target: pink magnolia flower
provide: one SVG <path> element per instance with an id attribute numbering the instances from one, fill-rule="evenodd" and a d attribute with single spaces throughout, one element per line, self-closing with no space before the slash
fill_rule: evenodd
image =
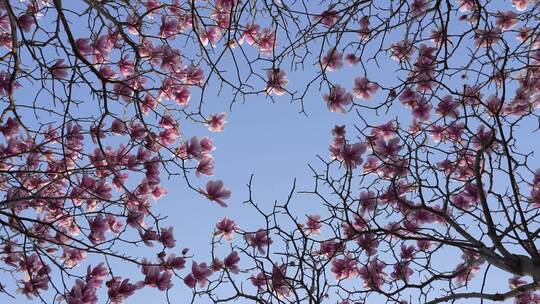
<path id="1" fill-rule="evenodd" d="M 152 189 L 151 195 L 155 200 L 159 200 L 162 197 L 168 193 L 168 191 L 164 188 L 158 185 L 156 185 L 153 190 Z"/>
<path id="2" fill-rule="evenodd" d="M 179 31 L 179 25 L 180 27 L 179 20 L 176 18 L 167 18 L 164 14 L 161 19 L 161 24 L 159 32 L 159 37 L 162 38 L 167 38 L 176 35 Z"/>
<path id="3" fill-rule="evenodd" d="M 306 223 L 307 229 L 306 229 L 308 234 L 319 235 L 320 233 L 321 224 L 320 221 L 320 215 L 314 214 L 316 215 L 311 215 L 307 216 L 307 221 Z"/>
<path id="4" fill-rule="evenodd" d="M 196 176 L 199 177 L 202 175 L 211 176 L 215 175 L 214 174 L 214 158 L 210 155 L 206 155 L 200 159 L 196 171 Z"/>
<path id="5" fill-rule="evenodd" d="M 224 263 L 217 257 L 213 259 L 211 266 L 212 271 L 213 271 L 217 272 L 222 270 L 223 268 L 224 270 Z"/>
<path id="6" fill-rule="evenodd" d="M 331 267 L 331 271 L 333 274 L 335 279 L 338 281 L 352 277 L 358 275 L 358 271 L 357 267 L 356 262 L 353 258 L 349 257 L 345 257 L 341 259 L 337 258 L 332 260 Z"/>
<path id="7" fill-rule="evenodd" d="M 496 43 L 500 39 L 501 35 L 501 29 L 499 28 L 495 28 L 491 29 L 477 29 L 475 33 L 475 44 L 477 47 L 484 48 L 488 47 Z"/>
<path id="8" fill-rule="evenodd" d="M 319 15 L 315 16 L 314 19 L 315 22 L 319 22 L 328 27 L 332 27 L 339 19 L 340 17 L 335 9 L 335 5 L 331 5 L 328 9 L 324 11 Z"/>
<path id="9" fill-rule="evenodd" d="M 160 68 L 166 71 L 175 72 L 179 70 L 179 66 L 181 62 L 180 51 L 176 49 L 173 49 L 168 46 L 163 46 L 161 49 L 161 63 Z"/>
<path id="10" fill-rule="evenodd" d="M 10 15 L 7 14 L 0 16 L 0 29 L 1 29 L 6 32 L 10 32 L 11 30 L 11 26 L 9 16 Z"/>
<path id="11" fill-rule="evenodd" d="M 476 7 L 476 3 L 478 3 L 474 0 L 458 0 L 459 10 L 462 12 L 467 12 L 472 10 Z"/>
<path id="12" fill-rule="evenodd" d="M 51 76 L 55 79 L 64 79 L 67 77 L 68 73 L 68 66 L 64 63 L 64 59 L 59 59 L 51 66 L 50 70 Z"/>
<path id="13" fill-rule="evenodd" d="M 396 134 L 397 128 L 397 124 L 396 120 L 390 120 L 384 124 L 379 125 L 372 128 L 371 133 L 374 137 L 374 139 L 382 138 L 383 139 L 388 139 L 393 138 Z"/>
<path id="14" fill-rule="evenodd" d="M 208 282 L 208 277 L 210 277 L 213 273 L 211 269 L 209 269 L 206 263 L 201 263 L 199 264 L 194 261 L 192 263 L 191 273 L 184 278 L 184 282 L 188 287 L 194 288 L 198 284 L 202 289 L 206 286 Z"/>
<path id="15" fill-rule="evenodd" d="M 231 241 L 233 238 L 236 231 L 237 227 L 234 221 L 225 217 L 223 219 L 216 223 L 216 231 L 214 235 L 219 236 L 223 236 L 226 240 Z"/>
<path id="16" fill-rule="evenodd" d="M 364 41 L 368 41 L 371 36 L 371 29 L 369 28 L 370 24 L 369 16 L 364 16 L 360 19 L 359 24 L 360 22 L 360 28 L 358 32 L 359 37 L 361 41 L 366 42 Z"/>
<path id="17" fill-rule="evenodd" d="M 375 210 L 377 206 L 378 200 L 375 193 L 373 191 L 367 190 L 369 191 L 361 191 L 359 199 L 359 203 L 361 207 L 361 213 L 364 213 L 369 211 L 373 211 Z"/>
<path id="18" fill-rule="evenodd" d="M 204 72 L 202 69 L 191 64 L 182 68 L 178 74 L 179 74 L 180 79 L 184 84 L 189 85 L 196 85 L 200 86 L 203 82 Z"/>
<path id="19" fill-rule="evenodd" d="M 75 45 L 77 50 L 83 55 L 89 55 L 93 53 L 93 48 L 90 43 L 90 40 L 87 38 L 80 38 L 76 40 Z"/>
<path id="20" fill-rule="evenodd" d="M 495 95 L 491 95 L 488 99 L 486 103 L 486 107 L 489 112 L 489 114 L 493 116 L 501 111 L 503 104 L 501 100 Z"/>
<path id="21" fill-rule="evenodd" d="M 209 181 L 206 185 L 206 189 L 199 189 L 208 199 L 217 202 L 220 206 L 225 207 L 227 207 L 227 205 L 224 201 L 224 200 L 229 198 L 231 194 L 231 193 L 228 189 L 223 187 L 223 181 L 219 180 L 215 181 Z"/>
<path id="22" fill-rule="evenodd" d="M 355 97 L 359 98 L 360 99 L 370 100 L 372 99 L 372 95 L 378 90 L 379 86 L 375 83 L 371 82 L 365 77 L 359 77 L 355 78 L 353 90 Z"/>
<path id="23" fill-rule="evenodd" d="M 359 236 L 356 240 L 357 244 L 363 249 L 368 256 L 374 256 L 377 252 L 379 246 L 379 242 L 373 233 L 364 233 Z"/>
<path id="24" fill-rule="evenodd" d="M 482 261 L 478 253 L 476 253 L 469 251 L 465 251 L 462 255 L 463 262 L 458 265 L 455 270 L 456 275 L 455 280 L 457 285 L 460 286 L 468 282 L 473 278 L 475 274 L 480 268 Z"/>
<path id="25" fill-rule="evenodd" d="M 237 265 L 240 260 L 240 258 L 237 251 L 233 251 L 224 259 L 223 264 L 224 262 L 224 267 L 230 271 L 231 272 L 235 274 L 239 273 L 239 269 L 238 265 Z"/>
<path id="26" fill-rule="evenodd" d="M 381 155 L 381 156 L 391 158 L 396 158 L 398 154 L 401 149 L 401 147 L 399 144 L 399 138 L 393 138 L 387 141 L 380 139 L 376 140 L 374 146 L 373 145 L 373 150 Z"/>
<path id="27" fill-rule="evenodd" d="M 147 114 L 150 110 L 154 110 L 157 108 L 158 102 L 154 97 L 148 94 L 147 94 L 140 100 L 141 110 L 144 114 Z"/>
<path id="28" fill-rule="evenodd" d="M 324 100 L 327 104 L 328 109 L 332 112 L 344 113 L 347 110 L 344 108 L 352 103 L 352 95 L 339 85 L 336 85 L 330 89 L 330 93 L 323 96 Z"/>
<path id="29" fill-rule="evenodd" d="M 201 140 L 197 137 L 192 137 L 189 142 L 186 143 L 186 154 L 194 158 L 199 159 L 203 158 L 205 155 L 211 152 L 215 149 L 213 145 L 213 141 L 209 138 L 204 136 Z"/>
<path id="30" fill-rule="evenodd" d="M 153 247 L 153 245 L 152 241 L 158 241 L 159 239 L 158 233 L 155 231 L 153 227 L 151 227 L 147 229 L 139 229 L 139 235 L 144 244 L 149 247 Z"/>
<path id="31" fill-rule="evenodd" d="M 223 113 L 215 114 L 217 113 L 212 113 L 206 122 L 208 126 L 209 131 L 216 132 L 222 132 L 224 128 L 224 126 L 226 122 L 227 113 L 225 112 L 221 112 Z"/>
<path id="32" fill-rule="evenodd" d="M 439 46 L 446 42 L 447 43 L 451 43 L 451 39 L 448 35 L 448 34 L 444 29 L 440 28 L 435 28 L 430 31 L 430 39 L 432 43 L 438 46 Z"/>
<path id="33" fill-rule="evenodd" d="M 21 29 L 25 32 L 30 32 L 35 24 L 35 18 L 32 14 L 28 13 L 24 13 L 18 17 L 17 21 Z"/>
<path id="34" fill-rule="evenodd" d="M 277 295 L 278 299 L 283 299 L 289 296 L 290 292 L 291 292 L 290 288 L 291 284 L 290 280 L 286 276 L 287 267 L 286 263 L 281 265 L 273 265 L 271 274 L 270 279 L 270 287 L 275 294 Z"/>
<path id="35" fill-rule="evenodd" d="M 352 170 L 359 166 L 363 163 L 363 159 L 361 158 L 362 154 L 366 152 L 366 145 L 363 143 L 356 143 L 354 144 L 345 144 L 341 152 L 338 157 L 338 160 L 342 160 L 344 165 L 348 170 Z"/>
<path id="36" fill-rule="evenodd" d="M 269 246 L 272 242 L 268 235 L 268 232 L 264 230 L 260 230 L 255 233 L 250 233 L 245 235 L 245 238 L 248 244 L 253 247 L 257 248 L 257 249 L 260 254 L 266 254 L 265 247 Z"/>
<path id="37" fill-rule="evenodd" d="M 472 207 L 473 205 L 469 198 L 466 195 L 460 194 L 452 197 L 451 202 L 457 207 L 461 209 L 466 210 Z"/>
<path id="38" fill-rule="evenodd" d="M 262 271 L 255 276 L 251 276 L 250 278 L 250 282 L 256 287 L 259 292 L 264 291 L 268 283 L 265 275 Z"/>
<path id="39" fill-rule="evenodd" d="M 111 125 L 110 131 L 117 134 L 125 134 L 127 130 L 125 123 L 121 120 L 117 118 L 115 118 Z"/>
<path id="40" fill-rule="evenodd" d="M 157 288 L 161 291 L 165 291 L 171 288 L 173 285 L 171 281 L 172 275 L 172 271 L 168 270 L 163 271 L 159 266 L 151 265 L 142 265 L 142 272 L 145 276 L 144 285 L 152 287 Z"/>
<path id="41" fill-rule="evenodd" d="M 245 41 L 250 45 L 256 44 L 255 43 L 257 39 L 259 30 L 260 30 L 260 26 L 257 24 L 251 24 L 247 26 L 239 40 L 240 43 L 244 43 L 242 42 Z"/>
<path id="42" fill-rule="evenodd" d="M 117 78 L 118 76 L 118 75 L 110 66 L 106 65 L 102 65 L 99 70 L 99 76 L 106 80 L 112 80 Z"/>
<path id="43" fill-rule="evenodd" d="M 414 256 L 415 248 L 413 245 L 407 246 L 404 244 L 401 245 L 401 250 L 400 255 L 403 261 L 404 260 L 411 260 L 413 257 Z"/>
<path id="44" fill-rule="evenodd" d="M 386 274 L 383 271 L 386 266 L 383 262 L 379 260 L 375 257 L 374 259 L 370 261 L 367 265 L 359 269 L 358 273 L 364 281 L 364 286 L 367 288 L 371 288 L 380 289 L 380 288 L 384 282 L 384 278 Z"/>
<path id="45" fill-rule="evenodd" d="M 97 304 L 98 300 L 96 292 L 98 290 L 93 285 L 88 282 L 82 281 L 84 280 L 76 279 L 75 284 L 67 295 L 63 296 L 67 304 Z"/>
<path id="46" fill-rule="evenodd" d="M 17 89 L 21 87 L 21 85 L 17 82 L 15 80 L 12 84 L 11 80 L 11 74 L 2 71 L 1 73 L 0 71 L 0 95 L 4 95 L 5 96 L 9 93 L 11 89 L 10 87 L 11 83 L 13 86 L 12 89 Z"/>
<path id="47" fill-rule="evenodd" d="M 277 41 L 274 33 L 271 29 L 267 28 L 266 28 L 259 32 L 257 39 L 257 44 L 259 48 L 260 53 L 267 55 L 271 55 L 277 43 Z"/>
<path id="48" fill-rule="evenodd" d="M 105 283 L 108 288 L 108 297 L 112 304 L 120 304 L 129 297 L 133 295 L 137 289 L 143 288 L 144 282 L 139 282 L 135 284 L 129 283 L 129 279 L 123 279 L 123 281 L 121 277 L 114 277 Z"/>
<path id="49" fill-rule="evenodd" d="M 284 95 L 285 91 L 284 87 L 288 84 L 288 80 L 285 71 L 281 69 L 270 69 L 272 70 L 267 70 L 267 74 L 266 93 L 270 95 L 271 94 L 275 94 L 279 96 Z"/>
<path id="50" fill-rule="evenodd" d="M 342 250 L 343 246 L 343 245 L 339 243 L 334 240 L 327 240 L 329 241 L 325 241 L 321 242 L 320 248 L 318 252 L 318 254 L 327 256 L 328 257 L 335 255 L 338 252 Z"/>
<path id="51" fill-rule="evenodd" d="M 106 218 L 100 215 L 97 215 L 97 216 L 90 220 L 89 219 L 89 223 L 90 233 L 89 238 L 93 244 L 97 244 L 104 241 L 106 236 L 103 234 L 109 230 L 108 220 L 107 222 Z"/>
<path id="52" fill-rule="evenodd" d="M 133 95 L 133 90 L 131 87 L 124 83 L 115 83 L 113 86 L 113 91 L 117 97 L 127 103 L 131 102 Z"/>
<path id="53" fill-rule="evenodd" d="M 0 127 L 0 131 L 4 136 L 5 138 L 9 140 L 17 134 L 19 130 L 19 124 L 15 118 L 9 117 L 4 125 Z"/>
<path id="54" fill-rule="evenodd" d="M 426 0 L 413 0 L 413 1 L 410 6 L 410 12 L 411 16 L 417 16 L 422 14 L 428 8 L 429 2 Z"/>
<path id="55" fill-rule="evenodd" d="M 128 77 L 126 76 L 131 76 L 134 72 L 134 67 L 135 69 L 134 63 L 133 61 L 129 59 L 129 55 L 124 55 L 118 63 L 118 67 L 122 75 Z"/>
<path id="56" fill-rule="evenodd" d="M 438 105 L 436 111 L 436 113 L 442 117 L 444 117 L 457 118 L 459 114 L 459 104 L 455 101 L 451 95 L 447 95 L 442 98 L 442 100 Z"/>
<path id="57" fill-rule="evenodd" d="M 96 63 L 103 63 L 108 57 L 110 52 L 114 46 L 114 43 L 113 43 L 109 40 L 107 35 L 102 35 L 97 37 L 94 41 L 93 46 L 94 51 L 93 55 L 95 64 Z"/>
<path id="58" fill-rule="evenodd" d="M 345 62 L 350 66 L 352 66 L 358 64 L 360 61 L 360 59 L 355 55 L 351 53 L 345 56 Z"/>
<path id="59" fill-rule="evenodd" d="M 168 227 L 166 228 L 162 228 L 160 231 L 159 241 L 163 244 L 164 247 L 168 248 L 172 248 L 176 245 L 176 241 L 173 234 L 173 227 Z"/>
<path id="60" fill-rule="evenodd" d="M 392 52 L 391 58 L 396 61 L 405 61 L 410 59 L 414 52 L 414 49 L 410 42 L 406 41 L 402 41 L 394 44 L 390 47 L 391 54 Z"/>
<path id="61" fill-rule="evenodd" d="M 219 0 L 216 2 L 216 6 L 215 8 L 212 12 L 210 16 L 210 17 L 215 23 L 217 27 L 222 28 L 228 28 L 230 25 L 231 16 L 231 12 L 230 8 L 224 7 L 219 6 L 219 2 L 224 0 Z"/>
<path id="62" fill-rule="evenodd" d="M 417 243 L 418 250 L 423 251 L 427 251 L 431 246 L 431 242 L 428 240 L 418 240 Z"/>
<path id="63" fill-rule="evenodd" d="M 64 247 L 63 249 L 63 253 L 61 259 L 64 263 L 64 264 L 67 268 L 71 268 L 77 265 L 86 259 L 86 252 L 82 250 L 76 249 L 77 248 Z"/>
<path id="64" fill-rule="evenodd" d="M 516 25 L 518 21 L 516 13 L 512 11 L 509 11 L 505 12 L 498 12 L 496 15 L 496 25 L 501 28 L 501 30 L 505 31 L 510 29 Z"/>
<path id="65" fill-rule="evenodd" d="M 31 274 L 31 278 L 23 281 L 19 281 L 17 282 L 20 287 L 16 291 L 27 296 L 28 299 L 39 296 L 39 293 L 48 289 L 49 277 L 51 270 L 49 266 L 41 263 L 35 263 L 36 258 L 38 260 L 36 253 L 26 259 L 32 261 L 30 262 L 34 264 L 32 268 L 25 267 L 26 265 L 21 267 L 27 272 Z"/>
<path id="66" fill-rule="evenodd" d="M 87 273 L 85 279 L 86 282 L 90 285 L 95 288 L 99 287 L 103 282 L 104 278 L 108 275 L 109 271 L 104 265 L 104 263 L 102 262 L 93 268 L 89 265 L 87 268 Z"/>
<path id="67" fill-rule="evenodd" d="M 217 44 L 217 43 L 222 36 L 222 33 L 219 27 L 213 26 L 208 26 L 202 31 L 200 35 L 201 43 L 203 46 L 207 46 L 210 43 L 214 48 Z"/>
<path id="68" fill-rule="evenodd" d="M 321 62 L 321 66 L 323 70 L 330 71 L 335 71 L 339 69 L 343 66 L 343 58 L 342 54 L 338 52 L 335 48 L 331 48 L 327 53 L 322 59 Z"/>
<path id="69" fill-rule="evenodd" d="M 432 107 L 431 103 L 423 98 L 421 100 L 415 104 L 412 110 L 413 117 L 421 121 L 425 121 L 429 120 Z"/>
<path id="70" fill-rule="evenodd" d="M 124 225 L 118 218 L 110 214 L 107 214 L 105 217 L 112 233 L 118 234 L 121 232 Z"/>
<path id="71" fill-rule="evenodd" d="M 528 5 L 530 4 L 531 0 L 512 0 L 512 6 L 513 6 L 519 11 L 524 11 L 526 10 Z"/>
<path id="72" fill-rule="evenodd" d="M 405 87 L 401 94 L 400 94 L 398 98 L 401 103 L 410 108 L 412 108 L 417 102 L 417 101 L 420 97 L 418 93 L 414 91 L 409 87 Z"/>
<path id="73" fill-rule="evenodd" d="M 165 129 L 169 129 L 178 128 L 178 124 L 175 119 L 171 116 L 167 114 L 166 114 L 162 116 L 159 123 L 160 127 L 164 128 Z"/>
<path id="74" fill-rule="evenodd" d="M 530 291 L 526 291 L 519 294 L 517 296 L 514 300 L 514 304 L 539 304 L 540 302 L 540 295 L 537 294 Z M 512 289 L 516 289 L 528 283 L 524 280 L 519 277 L 515 276 L 508 280 L 509 286 Z"/>
<path id="75" fill-rule="evenodd" d="M 409 267 L 410 263 L 410 261 L 406 261 L 404 262 L 400 262 L 394 265 L 394 270 L 391 274 L 391 278 L 398 280 L 403 280 L 404 282 L 408 282 L 410 277 L 414 272 L 412 268 Z"/>
<path id="76" fill-rule="evenodd" d="M 493 144 L 492 143 L 495 138 L 495 132 L 494 130 L 490 128 L 486 130 L 485 131 L 486 127 L 485 125 L 482 125 L 478 126 L 476 134 L 473 136 L 472 141 L 474 147 L 478 149 L 486 149 L 490 146 L 487 145 Z"/>
<path id="77" fill-rule="evenodd" d="M 533 179 L 532 181 L 532 185 L 533 189 L 540 189 L 540 169 L 536 169 L 534 173 Z"/>
<path id="78" fill-rule="evenodd" d="M 127 28 L 129 33 L 136 36 L 139 35 L 140 20 L 139 19 L 137 16 L 128 16 L 126 19 Z"/>
<path id="79" fill-rule="evenodd" d="M 166 269 L 172 269 L 179 270 L 184 268 L 185 266 L 185 261 L 184 257 L 178 256 L 178 258 L 175 254 L 171 254 L 166 258 L 168 259 L 163 261 L 162 266 Z"/>

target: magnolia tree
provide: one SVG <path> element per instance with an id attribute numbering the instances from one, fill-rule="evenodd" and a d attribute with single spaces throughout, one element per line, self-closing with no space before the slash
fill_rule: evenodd
<path id="1" fill-rule="evenodd" d="M 538 250 L 540 191 L 540 171 L 535 171 L 534 135 L 538 128 L 540 40 L 538 25 L 540 8 L 536 1 L 421 0 L 351 1 L 182 0 L 166 1 L 76 0 L 0 1 L 0 84 L 1 108 L 0 185 L 3 195 L 0 205 L 2 292 L 18 301 L 28 297 L 32 301 L 78 303 L 121 303 L 143 288 L 156 288 L 167 295 L 175 280 L 192 296 L 191 302 L 320 303 L 429 303 L 512 300 L 516 303 L 540 303 L 540 254 Z M 309 111 L 305 97 L 311 91 L 321 91 L 320 98 L 335 115 L 354 116 L 355 125 L 331 127 L 330 151 L 311 167 L 315 185 L 310 189 L 292 189 L 286 201 L 269 206 L 256 201 L 250 180 L 247 204 L 261 216 L 258 227 L 239 227 L 231 217 L 217 222 L 211 242 L 211 260 L 197 259 L 197 250 L 182 249 L 169 221 L 155 212 L 154 202 L 167 193 L 160 180 L 172 177 L 224 208 L 231 193 L 219 179 L 198 179 L 214 175 L 213 140 L 182 129 L 185 124 L 204 124 L 213 132 L 223 131 L 227 113 L 209 113 L 208 106 L 218 93 L 233 102 L 253 98 L 282 98 L 298 103 L 302 112 Z M 492 271 L 509 276 L 508 289 L 491 292 Z M 309 195 L 312 202 L 307 216 L 295 206 L 298 195 Z M 114 266 L 120 263 L 134 268 L 128 277 L 120 276 Z M 302 82 L 288 84 L 292 74 L 301 75 Z"/>

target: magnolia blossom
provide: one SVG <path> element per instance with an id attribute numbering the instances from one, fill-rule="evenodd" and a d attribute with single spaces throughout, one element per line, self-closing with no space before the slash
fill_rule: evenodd
<path id="1" fill-rule="evenodd" d="M 349 277 L 356 276 L 358 273 L 357 265 L 355 260 L 349 257 L 345 257 L 340 259 L 333 259 L 332 264 L 331 270 L 333 274 L 335 279 L 338 281 L 349 278 Z"/>
<path id="2" fill-rule="evenodd" d="M 237 229 L 237 227 L 234 221 L 226 217 L 216 223 L 216 231 L 214 235 L 219 236 L 223 236 L 226 240 L 230 241 L 232 240 Z"/>
<path id="3" fill-rule="evenodd" d="M 213 132 L 222 132 L 224 128 L 224 126 L 226 122 L 227 113 L 223 112 L 218 114 L 214 113 L 213 112 L 207 120 L 208 129 Z"/>
<path id="4" fill-rule="evenodd" d="M 306 229 L 308 234 L 319 235 L 320 233 L 321 224 L 320 221 L 320 215 L 309 215 L 310 216 L 307 216 Z"/>
<path id="5" fill-rule="evenodd" d="M 344 108 L 352 103 L 352 95 L 339 85 L 336 85 L 330 89 L 330 93 L 323 96 L 324 100 L 327 104 L 328 109 L 332 112 L 344 113 L 347 110 Z"/>
<path id="6" fill-rule="evenodd" d="M 214 273 L 208 267 L 206 263 L 201 263 L 199 264 L 193 260 L 192 264 L 191 273 L 187 275 L 184 279 L 184 283 L 189 287 L 194 288 L 198 284 L 202 289 L 206 286 L 208 282 L 208 278 Z"/>
<path id="7" fill-rule="evenodd" d="M 64 63 L 64 59 L 59 59 L 51 66 L 50 70 L 51 76 L 55 79 L 64 79 L 67 77 L 68 73 L 68 66 Z"/>
<path id="8" fill-rule="evenodd" d="M 231 194 L 231 192 L 226 188 L 224 188 L 223 183 L 220 179 L 216 181 L 208 181 L 205 189 L 199 189 L 208 199 L 214 201 L 223 207 L 227 207 L 227 205 L 224 201 L 224 200 L 229 198 Z"/>
<path id="9" fill-rule="evenodd" d="M 319 15 L 313 18 L 315 22 L 319 22 L 328 27 L 332 26 L 338 21 L 340 17 L 334 7 L 334 5 L 331 5 L 328 9 L 324 11 Z"/>
<path id="10" fill-rule="evenodd" d="M 512 0 L 512 6 L 513 6 L 519 11 L 525 11 L 530 3 L 531 3 L 531 0 Z"/>
<path id="11" fill-rule="evenodd" d="M 496 21 L 496 25 L 501 28 L 502 31 L 508 30 L 515 26 L 518 22 L 516 13 L 512 11 L 509 11 L 505 12 L 500 12 L 497 14 Z"/>
<path id="12" fill-rule="evenodd" d="M 286 92 L 284 88 L 288 84 L 288 80 L 285 71 L 280 69 L 276 69 L 272 70 L 268 70 L 267 73 L 266 94 L 275 94 L 279 96 L 283 95 Z"/>
<path id="13" fill-rule="evenodd" d="M 235 274 L 239 273 L 240 270 L 237 264 L 241 260 L 237 251 L 232 251 L 224 260 L 224 267 L 230 271 L 231 272 Z"/>
<path id="14" fill-rule="evenodd" d="M 360 99 L 370 100 L 372 99 L 372 95 L 377 91 L 379 87 L 378 85 L 374 83 L 369 81 L 366 77 L 358 77 L 356 78 L 355 78 L 353 91 L 355 96 L 356 97 Z"/>
<path id="15" fill-rule="evenodd" d="M 268 232 L 264 230 L 260 230 L 255 233 L 250 233 L 245 236 L 245 238 L 249 245 L 256 248 L 260 254 L 265 254 L 266 252 L 265 247 L 269 246 L 272 242 L 268 235 Z"/>
<path id="16" fill-rule="evenodd" d="M 384 281 L 384 277 L 387 275 L 383 271 L 386 266 L 386 264 L 379 260 L 375 257 L 374 259 L 370 261 L 367 265 L 359 269 L 358 273 L 364 281 L 364 286 L 367 288 L 373 288 L 380 289 Z"/>
<path id="17" fill-rule="evenodd" d="M 342 67 L 343 65 L 343 58 L 342 54 L 338 52 L 335 48 L 331 48 L 327 53 L 321 60 L 321 66 L 323 70 L 332 71 L 336 71 Z"/>

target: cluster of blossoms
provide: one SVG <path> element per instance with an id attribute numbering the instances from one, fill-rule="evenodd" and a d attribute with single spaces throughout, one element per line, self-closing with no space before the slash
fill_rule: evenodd
<path id="1" fill-rule="evenodd" d="M 57 0 L 25 0 L 0 3 L 0 98 L 4 107 L 0 115 L 0 190 L 5 194 L 0 206 L 0 262 L 2 271 L 12 273 L 17 291 L 33 300 L 52 292 L 69 304 L 98 304 L 99 288 L 106 288 L 109 303 L 121 304 L 143 287 L 169 292 L 178 276 L 195 296 L 207 296 L 216 303 L 240 300 L 295 303 L 332 301 L 344 304 L 368 302 L 374 292 L 390 302 L 404 304 L 411 302 L 410 290 L 424 303 L 435 289 L 447 294 L 434 302 L 471 297 L 514 298 L 515 303 L 540 303 L 536 283 L 522 277 L 538 278 L 537 220 L 540 203 L 540 171 L 529 168 L 533 155 L 516 142 L 523 136 L 516 129 L 534 127 L 540 100 L 540 36 L 531 21 L 538 17 L 540 7 L 530 0 L 511 0 L 507 5 L 475 0 L 439 1 L 413 0 L 387 6 L 368 2 L 337 2 L 313 12 L 307 1 L 261 3 L 246 0 L 174 1 L 145 0 L 72 2 Z M 220 179 L 205 180 L 215 174 L 214 143 L 211 137 L 189 135 L 188 120 L 204 125 L 211 132 L 225 131 L 226 112 L 204 113 L 208 92 L 218 86 L 219 93 L 232 90 L 235 99 L 251 95 L 271 97 L 287 95 L 303 103 L 307 90 L 301 96 L 291 86 L 285 66 L 301 70 L 311 60 L 317 74 L 307 87 L 318 81 L 328 89 L 321 96 L 330 112 L 346 113 L 357 109 L 359 138 L 353 142 L 346 138 L 345 125 L 334 126 L 324 174 L 315 173 L 315 189 L 307 192 L 322 200 L 319 210 L 314 206 L 305 217 L 292 214 L 293 191 L 284 204 L 276 203 L 269 213 L 251 197 L 246 202 L 264 216 L 255 230 L 244 231 L 229 217 L 216 222 L 210 257 L 206 262 L 179 249 L 173 227 L 154 211 L 158 200 L 168 194 L 163 177 L 183 176 L 189 188 L 225 208 L 232 193 Z M 480 271 L 489 270 L 488 263 L 510 274 L 510 292 L 494 296 L 486 293 L 459 293 Z M 440 268 L 433 262 L 445 249 L 461 255 L 461 261 Z M 116 275 L 112 259 L 137 266 L 139 271 L 129 278 Z M 122 254 L 118 244 L 148 249 L 141 257 Z M 348 84 L 334 83 L 334 75 L 354 68 Z M 374 74 L 372 65 L 380 69 L 395 68 L 393 78 Z M 93 256 L 108 262 L 83 267 Z M 60 287 L 52 277 L 74 278 Z M 73 19 L 82 17 L 88 20 L 75 29 Z M 346 287 L 352 279 L 361 281 L 354 290 Z M 387 54 L 388 65 L 378 65 Z M 20 89 L 32 85 L 36 92 Z M 225 252 L 216 248 L 226 243 Z M 255 86 L 249 80 L 262 80 Z"/>

